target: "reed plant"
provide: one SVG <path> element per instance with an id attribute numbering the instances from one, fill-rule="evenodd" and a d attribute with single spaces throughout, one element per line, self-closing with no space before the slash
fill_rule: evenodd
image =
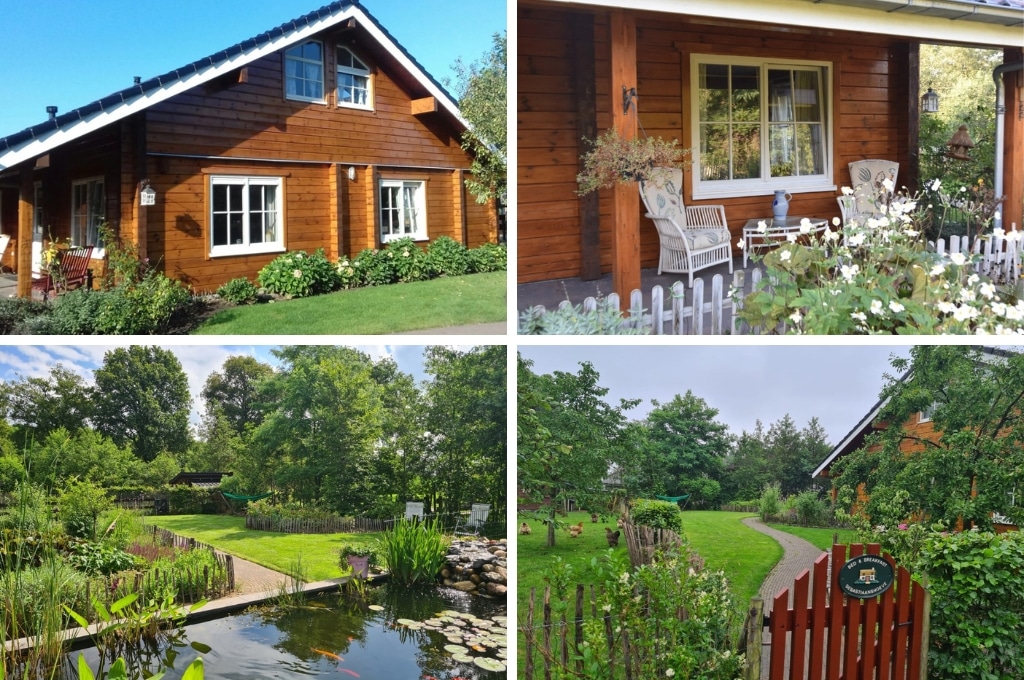
<path id="1" fill-rule="evenodd" d="M 404 518 L 395 522 L 393 528 L 385 532 L 379 540 L 379 551 L 392 581 L 407 586 L 434 582 L 444 563 L 449 541 L 440 523 L 433 519 L 425 521 L 409 520 Z"/>

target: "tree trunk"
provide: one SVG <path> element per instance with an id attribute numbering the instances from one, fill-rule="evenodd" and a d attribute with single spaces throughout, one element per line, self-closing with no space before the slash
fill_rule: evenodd
<path id="1" fill-rule="evenodd" d="M 555 546 L 555 507 L 553 503 L 549 507 L 549 513 L 547 521 L 547 537 L 546 546 L 550 548 Z"/>

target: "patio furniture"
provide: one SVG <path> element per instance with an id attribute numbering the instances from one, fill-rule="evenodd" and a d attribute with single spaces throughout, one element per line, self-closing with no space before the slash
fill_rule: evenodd
<path id="1" fill-rule="evenodd" d="M 660 243 L 658 274 L 665 272 L 689 274 L 689 287 L 693 287 L 693 272 L 721 263 L 728 262 L 730 274 L 732 270 L 731 239 L 723 205 L 685 206 L 682 193 L 683 170 L 676 168 L 655 168 L 650 178 L 639 182 L 640 195 L 647 210 L 646 217 L 654 222 L 658 232 Z"/>
<path id="2" fill-rule="evenodd" d="M 405 520 L 414 520 L 422 521 L 424 514 L 424 502 L 407 502 L 405 510 Z"/>
<path id="3" fill-rule="evenodd" d="M 479 535 L 480 530 L 487 520 L 490 508 L 489 504 L 473 504 L 468 518 L 464 519 L 460 516 L 456 524 L 454 531 L 454 535 Z"/>
<path id="4" fill-rule="evenodd" d="M 743 228 L 743 265 L 746 269 L 749 254 L 756 249 L 764 249 L 776 247 L 787 241 L 791 235 L 800 236 L 803 217 L 788 217 L 782 220 L 770 218 L 754 218 L 747 221 Z M 817 233 L 822 232 L 827 228 L 828 220 L 824 218 L 813 218 L 809 218 L 811 226 L 811 233 Z M 763 232 L 759 226 L 759 222 L 765 222 L 767 227 Z"/>
<path id="5" fill-rule="evenodd" d="M 849 167 L 855 205 L 855 214 L 863 216 L 878 216 L 881 212 L 881 207 L 887 203 L 891 193 L 882 184 L 884 180 L 890 179 L 895 189 L 899 166 L 899 162 L 877 159 L 869 159 L 850 162 Z"/>
<path id="6" fill-rule="evenodd" d="M 4 234 L 0 234 L 0 270 L 2 270 L 2 260 L 3 256 L 6 252 L 7 247 L 10 241 L 11 236 Z"/>
<path id="7" fill-rule="evenodd" d="M 82 285 L 91 279 L 90 265 L 93 246 L 86 247 L 72 248 L 58 253 L 58 260 L 55 268 L 41 275 L 38 279 L 34 279 L 31 286 L 32 291 L 41 291 L 45 301 L 51 291 L 57 295 Z"/>

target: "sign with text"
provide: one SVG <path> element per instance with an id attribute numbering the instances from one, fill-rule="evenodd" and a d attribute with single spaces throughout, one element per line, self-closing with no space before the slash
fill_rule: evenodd
<path id="1" fill-rule="evenodd" d="M 844 563 L 839 573 L 839 585 L 842 591 L 849 596 L 861 599 L 870 599 L 882 594 L 891 587 L 894 580 L 894 567 L 885 557 L 874 555 L 863 555 L 849 559 Z"/>

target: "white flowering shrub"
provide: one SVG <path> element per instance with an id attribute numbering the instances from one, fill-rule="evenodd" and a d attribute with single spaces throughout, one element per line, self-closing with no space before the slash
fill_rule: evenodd
<path id="1" fill-rule="evenodd" d="M 405 282 L 424 280 L 430 278 L 430 271 L 426 255 L 415 242 L 412 238 L 406 237 L 388 243 L 384 250 L 384 256 L 391 261 L 391 269 L 396 282 Z"/>
<path id="2" fill-rule="evenodd" d="M 585 668 L 582 677 L 606 680 L 626 677 L 622 658 L 623 638 L 628 632 L 632 678 L 674 678 L 690 680 L 733 680 L 741 676 L 745 657 L 732 649 L 731 627 L 735 610 L 733 600 L 722 572 L 704 569 L 699 557 L 685 545 L 678 554 L 665 555 L 659 561 L 633 570 L 626 560 L 618 559 L 613 555 L 608 558 L 607 579 L 597 603 L 600 611 L 609 618 L 614 638 L 613 650 L 609 648 L 605 619 L 601 617 L 584 621 L 585 645 L 577 652 Z"/>
<path id="3" fill-rule="evenodd" d="M 798 334 L 1024 334 L 1024 302 L 986 277 L 975 273 L 974 257 L 958 253 L 944 255 L 929 251 L 921 229 L 930 219 L 931 206 L 920 205 L 917 197 L 901 192 L 892 195 L 881 216 L 840 224 L 837 218 L 831 228 L 815 235 L 808 221 L 802 237 L 796 237 L 763 257 L 766 274 L 754 292 L 744 298 L 738 316 L 751 325 Z M 995 232 L 1008 240 L 1020 239 L 1020 232 Z M 739 300 L 743 293 L 734 290 L 733 297 Z"/>
<path id="4" fill-rule="evenodd" d="M 311 255 L 301 251 L 288 252 L 276 258 L 258 272 L 258 284 L 267 292 L 294 298 L 326 293 L 337 289 L 341 282 L 336 266 L 328 260 L 323 250 L 319 249 Z"/>

